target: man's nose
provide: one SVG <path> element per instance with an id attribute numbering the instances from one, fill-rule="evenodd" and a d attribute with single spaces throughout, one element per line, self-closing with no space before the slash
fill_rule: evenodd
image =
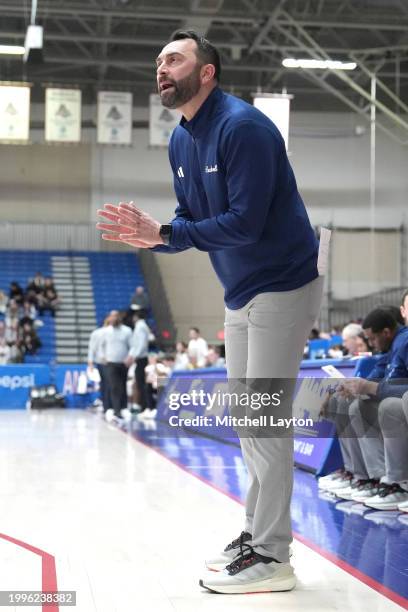
<path id="1" fill-rule="evenodd" d="M 159 65 L 157 69 L 157 76 L 159 77 L 167 74 L 167 69 L 166 64 L 163 63 Z"/>

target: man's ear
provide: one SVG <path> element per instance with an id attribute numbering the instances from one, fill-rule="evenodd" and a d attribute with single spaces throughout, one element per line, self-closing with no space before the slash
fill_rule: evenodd
<path id="1" fill-rule="evenodd" d="M 202 84 L 206 84 L 210 82 L 214 77 L 215 73 L 215 66 L 212 64 L 207 64 L 201 67 L 201 76 Z"/>

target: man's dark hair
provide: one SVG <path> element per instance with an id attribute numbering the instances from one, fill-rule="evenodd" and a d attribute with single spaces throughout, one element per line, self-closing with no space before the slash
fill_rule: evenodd
<path id="1" fill-rule="evenodd" d="M 400 311 L 400 308 L 394 305 L 386 304 L 384 305 L 382 304 L 377 306 L 377 308 L 385 311 L 390 313 L 393 316 L 397 323 L 401 325 L 405 325 L 405 323 Z"/>
<path id="2" fill-rule="evenodd" d="M 198 334 L 200 334 L 200 329 L 197 327 L 191 327 L 190 330 L 194 331 Z"/>
<path id="3" fill-rule="evenodd" d="M 196 54 L 199 61 L 202 65 L 209 64 L 214 65 L 215 69 L 214 79 L 219 83 L 221 72 L 221 65 L 220 56 L 216 48 L 204 37 L 193 30 L 178 30 L 172 34 L 169 42 L 186 39 L 190 39 L 195 41 L 197 46 Z"/>
<path id="4" fill-rule="evenodd" d="M 406 289 L 403 294 L 401 300 L 401 306 L 404 306 L 404 303 L 405 299 L 408 295 L 408 289 Z"/>
<path id="5" fill-rule="evenodd" d="M 373 333 L 377 333 L 382 331 L 387 328 L 393 331 L 397 326 L 397 322 L 394 316 L 389 311 L 380 308 L 376 308 L 369 313 L 365 318 L 362 324 L 363 329 L 371 329 Z"/>

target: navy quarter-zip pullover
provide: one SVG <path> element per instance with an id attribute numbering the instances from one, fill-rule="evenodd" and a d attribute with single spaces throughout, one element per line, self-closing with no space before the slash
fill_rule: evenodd
<path id="1" fill-rule="evenodd" d="M 263 292 L 286 291 L 298 288 L 318 277 L 317 265 L 318 243 L 299 192 L 286 152 L 282 136 L 272 121 L 256 108 L 216 87 L 189 122 L 183 117 L 173 133 L 169 144 L 169 157 L 174 177 L 174 186 L 178 203 L 172 223 L 172 234 L 169 246 L 160 245 L 151 249 L 157 252 L 176 253 L 192 247 L 208 252 L 215 271 L 225 290 L 225 304 L 231 309 L 241 308 L 256 295 Z"/>

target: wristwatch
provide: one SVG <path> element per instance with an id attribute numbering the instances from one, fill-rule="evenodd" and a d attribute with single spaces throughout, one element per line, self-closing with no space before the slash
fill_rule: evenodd
<path id="1" fill-rule="evenodd" d="M 169 245 L 171 239 L 172 231 L 172 225 L 170 224 L 163 224 L 165 225 L 161 225 L 159 232 L 160 235 L 165 245 Z"/>

